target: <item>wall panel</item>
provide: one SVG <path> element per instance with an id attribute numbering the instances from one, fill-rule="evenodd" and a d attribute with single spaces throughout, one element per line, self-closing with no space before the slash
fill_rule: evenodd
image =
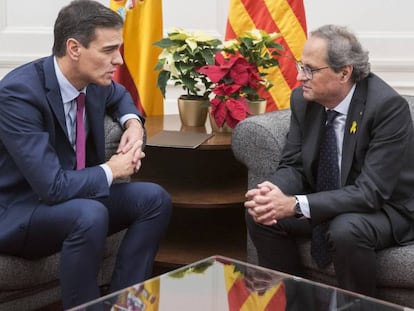
<path id="1" fill-rule="evenodd" d="M 400 92 L 414 95 L 414 24 L 411 20 L 411 16 L 414 11 L 414 0 L 401 0 L 397 1 L 387 0 L 349 0 L 345 1 L 319 0 L 304 0 L 307 17 L 308 31 L 324 24 L 333 23 L 345 25 L 356 32 L 363 44 L 370 52 L 370 57 L 373 71 L 383 78 Z M 13 68 L 27 61 L 50 54 L 53 39 L 52 35 L 53 23 L 60 8 L 71 0 L 44 0 L 40 1 L 26 0 L 0 0 L 0 78 Z M 163 0 L 164 16 L 164 30 L 165 34 L 171 27 L 181 27 L 191 31 L 202 30 L 220 38 L 224 36 L 228 6 L 228 0 Z M 177 113 L 176 100 L 182 90 L 168 87 L 165 103 L 165 113 Z M 108 4 L 110 0 L 98 0 L 102 3 Z"/>

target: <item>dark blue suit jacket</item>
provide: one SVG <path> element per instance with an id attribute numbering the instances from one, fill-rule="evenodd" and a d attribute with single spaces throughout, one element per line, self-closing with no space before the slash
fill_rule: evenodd
<path id="1" fill-rule="evenodd" d="M 24 65 L 7 74 L 0 83 L 0 252 L 5 249 L 18 251 L 24 242 L 27 227 L 34 209 L 40 204 L 54 204 L 76 198 L 99 198 L 109 195 L 109 188 L 104 171 L 98 165 L 104 162 L 105 149 L 104 132 L 104 116 L 109 113 L 115 120 L 128 113 L 139 114 L 130 95 L 121 85 L 114 83 L 106 87 L 90 84 L 87 89 L 86 110 L 89 127 L 87 149 L 87 168 L 81 171 L 75 171 L 76 155 L 68 139 L 63 105 L 54 67 L 53 57 L 51 56 Z"/>

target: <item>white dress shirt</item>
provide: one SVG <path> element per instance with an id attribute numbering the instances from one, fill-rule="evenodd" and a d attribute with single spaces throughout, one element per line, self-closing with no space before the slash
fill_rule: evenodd
<path id="1" fill-rule="evenodd" d="M 347 117 L 348 111 L 352 97 L 354 93 L 356 85 L 354 84 L 350 91 L 347 95 L 333 110 L 339 113 L 337 117 L 334 120 L 333 124 L 336 136 L 338 156 L 339 178 L 340 180 L 341 170 L 341 165 L 343 146 L 343 142 L 345 125 Z M 306 218 L 310 218 L 310 209 L 307 197 L 306 195 L 296 195 L 297 200 L 298 199 L 300 207 L 302 213 Z"/>

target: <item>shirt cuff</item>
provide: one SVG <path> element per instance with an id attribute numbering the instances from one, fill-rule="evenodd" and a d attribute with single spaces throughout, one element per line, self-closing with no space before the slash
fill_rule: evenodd
<path id="1" fill-rule="evenodd" d="M 143 123 L 139 116 L 138 116 L 135 114 L 125 114 L 127 115 L 123 115 L 119 120 L 120 123 L 123 128 L 125 129 L 125 124 L 128 120 L 133 119 L 135 119 L 139 121 L 142 126 L 143 126 Z"/>
<path id="2" fill-rule="evenodd" d="M 113 181 L 113 176 L 112 171 L 108 165 L 106 164 L 101 164 L 100 166 L 104 171 L 107 179 L 108 185 L 108 186 L 112 186 L 111 185 Z"/>
<path id="3" fill-rule="evenodd" d="M 309 203 L 306 195 L 296 195 L 295 197 L 298 199 L 300 208 L 302 213 L 306 218 L 310 218 L 310 212 Z"/>

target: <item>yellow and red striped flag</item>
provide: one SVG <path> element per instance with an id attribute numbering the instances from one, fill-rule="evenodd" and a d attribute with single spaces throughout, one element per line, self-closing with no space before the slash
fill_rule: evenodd
<path id="1" fill-rule="evenodd" d="M 247 288 L 245 277 L 242 273 L 236 270 L 234 265 L 228 264 L 224 264 L 224 270 L 225 284 L 227 292 L 229 311 L 247 311 L 251 310 L 260 311 L 282 311 L 286 310 L 287 301 L 286 296 L 286 292 L 284 283 L 280 282 L 272 286 L 263 293 L 259 293 L 256 291 L 252 291 Z"/>
<path id="2" fill-rule="evenodd" d="M 138 108 L 145 116 L 158 115 L 163 115 L 163 98 L 161 93 L 157 86 L 157 73 L 154 69 L 158 59 L 161 49 L 152 44 L 162 38 L 162 0 L 110 0 L 110 8 L 119 13 L 125 20 L 123 32 L 123 39 L 124 41 L 122 49 L 124 64 L 118 68 L 114 80 L 124 85 L 131 94 Z"/>
<path id="3" fill-rule="evenodd" d="M 291 90 L 299 85 L 296 79 L 297 73 L 294 60 L 300 60 L 302 49 L 307 37 L 306 19 L 304 9 L 303 0 L 230 0 L 230 3 L 225 40 L 231 39 L 241 35 L 247 30 L 251 30 L 255 28 L 264 30 L 269 33 L 277 32 L 282 35 L 276 40 L 285 47 L 282 54 L 288 57 L 279 57 L 279 67 L 273 67 L 266 78 L 275 85 L 263 96 L 267 99 L 267 111 L 289 108 L 289 102 Z"/>
<path id="4" fill-rule="evenodd" d="M 131 286 L 120 292 L 118 296 L 116 301 L 110 310 L 113 311 L 138 310 L 153 311 L 158 311 L 160 303 L 160 279 L 152 279 L 148 280 L 142 284 Z"/>

